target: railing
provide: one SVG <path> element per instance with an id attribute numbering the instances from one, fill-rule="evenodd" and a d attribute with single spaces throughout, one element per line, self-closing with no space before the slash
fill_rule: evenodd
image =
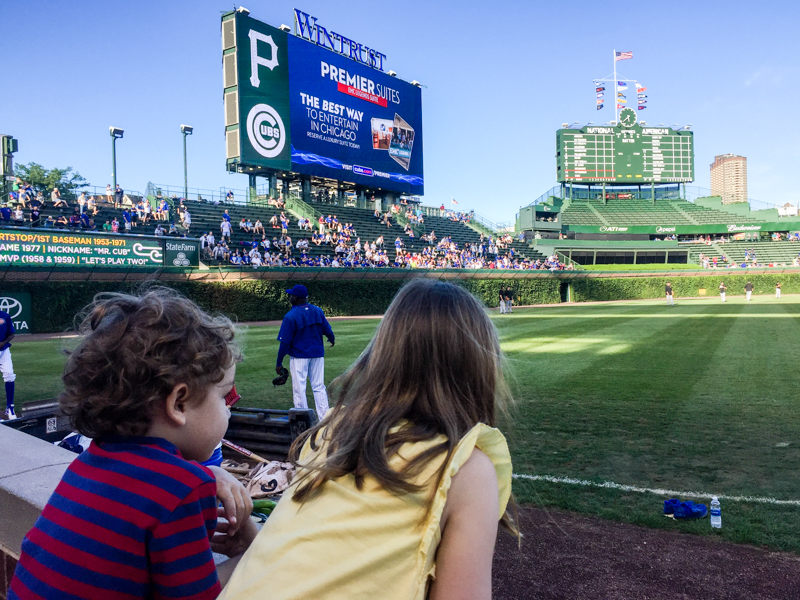
<path id="1" fill-rule="evenodd" d="M 692 202 L 698 198 L 713 196 L 711 189 L 697 186 L 686 186 L 686 199 Z M 782 206 L 750 198 L 747 199 L 751 210 L 776 209 Z"/>
<path id="2" fill-rule="evenodd" d="M 105 187 L 86 185 L 87 186 L 82 186 L 75 191 L 75 199 L 82 192 L 86 193 L 87 196 L 100 196 L 104 198 L 107 196 Z M 123 190 L 125 194 L 131 197 L 145 197 L 141 192 L 134 190 Z M 111 195 L 113 203 L 114 192 L 112 191 Z M 46 196 L 46 200 L 50 201 L 50 198 Z"/>
<path id="3" fill-rule="evenodd" d="M 544 193 L 531 203 L 530 202 L 529 206 L 533 206 L 539 204 L 546 204 L 551 197 L 563 198 L 562 193 L 562 186 L 555 186 L 548 191 Z"/>
<path id="4" fill-rule="evenodd" d="M 682 191 L 680 185 L 672 186 L 662 186 L 654 188 L 656 199 L 684 199 L 693 203 L 697 198 L 713 196 L 712 191 L 708 188 L 704 188 L 697 186 L 684 186 Z M 644 184 L 641 188 L 619 188 L 610 186 L 606 187 L 606 194 L 631 193 L 633 198 L 646 199 L 652 200 L 652 189 Z M 570 198 L 569 185 L 559 186 L 553 187 L 533 201 L 529 206 L 547 203 L 551 197 L 563 199 Z M 598 194 L 602 197 L 602 186 L 600 184 L 589 187 L 572 188 L 572 199 L 582 199 L 595 198 Z M 777 209 L 780 205 L 749 198 L 748 202 L 752 210 Z"/>
<path id="5" fill-rule="evenodd" d="M 479 214 L 472 212 L 471 215 L 471 221 L 478 223 L 489 229 L 496 234 L 510 233 L 509 232 L 514 230 L 514 225 L 511 221 L 505 222 L 494 222 L 486 218 Z"/>
<path id="6" fill-rule="evenodd" d="M 411 223 L 409 219 L 405 217 L 405 212 L 399 211 L 392 215 L 400 226 L 401 225 L 404 229 L 407 226 L 411 228 L 414 232 L 415 236 L 418 238 L 425 232 L 419 228 L 419 227 Z"/>
<path id="7" fill-rule="evenodd" d="M 248 203 L 249 197 L 249 190 L 236 189 L 221 187 L 218 190 L 188 187 L 188 196 L 187 200 L 193 200 L 206 201 L 219 204 L 228 203 L 227 198 L 228 191 L 234 191 L 234 204 L 243 205 Z M 184 187 L 165 184 L 160 184 L 148 182 L 148 191 L 152 185 L 154 191 L 153 196 L 156 196 L 159 190 L 164 197 L 169 198 L 174 195 L 177 198 L 184 198 Z"/>
<path id="8" fill-rule="evenodd" d="M 300 198 L 298 194 L 290 194 L 285 200 L 287 209 L 295 214 L 310 220 L 315 226 L 322 214 L 310 205 L 302 200 Z"/>
<path id="9" fill-rule="evenodd" d="M 560 262 L 566 265 L 572 265 L 575 270 L 584 270 L 581 265 L 562 253 L 557 251 L 554 251 Z"/>

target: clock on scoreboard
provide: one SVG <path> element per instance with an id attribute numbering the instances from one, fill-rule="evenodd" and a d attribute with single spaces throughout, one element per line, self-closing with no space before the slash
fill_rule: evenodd
<path id="1" fill-rule="evenodd" d="M 630 184 L 690 182 L 694 180 L 694 161 L 693 132 L 686 130 L 676 130 L 665 126 L 653 127 L 643 126 L 637 122 L 637 112 L 627 107 L 620 111 L 618 123 L 614 126 L 586 126 L 579 129 L 561 129 L 557 131 L 557 179 L 559 183 L 619 183 Z"/>

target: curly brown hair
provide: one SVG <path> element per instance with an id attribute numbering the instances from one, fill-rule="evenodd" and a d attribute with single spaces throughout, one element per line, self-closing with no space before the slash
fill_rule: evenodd
<path id="1" fill-rule="evenodd" d="M 190 300 L 167 288 L 155 287 L 138 296 L 119 293 L 98 294 L 84 312 L 85 316 L 78 327 L 83 339 L 75 350 L 71 352 L 62 377 L 65 389 L 58 399 L 62 412 L 69 417 L 73 427 L 85 436 L 96 438 L 111 435 L 143 435 L 149 429 L 156 406 L 163 402 L 177 384 L 184 383 L 189 387 L 190 398 L 200 399 L 209 386 L 221 382 L 226 370 L 242 358 L 234 341 L 235 331 L 233 323 L 224 316 L 211 317 Z"/>

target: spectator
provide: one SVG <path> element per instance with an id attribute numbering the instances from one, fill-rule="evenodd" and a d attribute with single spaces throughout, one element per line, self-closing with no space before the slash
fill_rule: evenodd
<path id="1" fill-rule="evenodd" d="M 155 229 L 154 234 L 156 236 L 165 236 L 166 232 L 164 228 L 161 223 L 158 223 Z"/>
<path id="2" fill-rule="evenodd" d="M 19 226 L 23 226 L 25 224 L 25 220 L 23 211 L 21 205 L 18 205 L 14 211 L 13 216 L 14 224 Z"/>
<path id="3" fill-rule="evenodd" d="M 122 216 L 125 233 L 127 234 L 131 232 L 132 224 L 132 219 L 131 214 L 126 207 L 122 212 Z"/>
<path id="4" fill-rule="evenodd" d="M 114 197 L 114 208 L 119 208 L 123 202 L 124 192 L 118 183 L 115 188 Z"/>
<path id="5" fill-rule="evenodd" d="M 220 224 L 221 236 L 221 240 L 227 238 L 230 243 L 231 236 L 231 224 L 229 219 L 225 219 L 223 215 L 223 219 Z"/>
<path id="6" fill-rule="evenodd" d="M 111 227 L 112 233 L 119 233 L 119 228 L 120 224 L 117 218 L 115 217 L 114 217 L 111 223 Z"/>
<path id="7" fill-rule="evenodd" d="M 187 233 L 189 232 L 191 225 L 192 222 L 191 215 L 188 209 L 186 209 L 183 214 L 183 225 Z"/>
<path id="8" fill-rule="evenodd" d="M 106 202 L 110 204 L 112 203 L 113 199 L 113 195 L 114 193 L 112 189 L 110 184 L 107 184 L 106 189 Z"/>
<path id="9" fill-rule="evenodd" d="M 98 211 L 97 203 L 94 196 L 89 196 L 87 200 L 86 209 L 90 212 L 92 216 L 96 216 Z"/>
<path id="10" fill-rule="evenodd" d="M 68 207 L 68 203 L 61 198 L 60 192 L 56 186 L 51 193 L 51 199 L 53 203 L 54 207 L 63 208 Z"/>
<path id="11" fill-rule="evenodd" d="M 12 210 L 6 202 L 0 209 L 0 220 L 3 224 L 7 225 L 11 225 L 12 215 Z"/>
<path id="12" fill-rule="evenodd" d="M 41 213 L 39 207 L 32 207 L 30 210 L 30 223 L 31 227 L 36 227 L 40 226 L 41 222 Z"/>

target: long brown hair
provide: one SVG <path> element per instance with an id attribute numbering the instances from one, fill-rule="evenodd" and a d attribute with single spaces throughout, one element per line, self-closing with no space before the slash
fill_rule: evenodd
<path id="1" fill-rule="evenodd" d="M 326 481 L 351 474 L 360 490 L 366 475 L 372 476 L 387 490 L 397 494 L 417 492 L 424 487 L 413 482 L 432 459 L 444 454 L 444 459 L 436 473 L 436 490 L 443 477 L 446 466 L 460 439 L 479 422 L 495 427 L 497 411 L 504 411 L 510 397 L 501 369 L 503 359 L 496 331 L 481 302 L 461 287 L 440 281 L 416 279 L 401 289 L 387 310 L 371 342 L 351 367 L 330 385 L 338 401 L 325 420 L 299 437 L 292 446 L 289 458 L 297 464 L 302 446 L 309 441 L 312 450 L 317 450 L 320 440 L 326 443 L 326 453 L 305 470 L 292 496 L 298 503 L 312 498 Z M 403 444 L 430 440 L 441 434 L 447 439 L 412 458 L 399 473 L 390 466 L 389 460 Z M 507 511 L 501 522 L 509 531 L 518 532 Z M 405 426 L 389 431 L 404 421 Z"/>

